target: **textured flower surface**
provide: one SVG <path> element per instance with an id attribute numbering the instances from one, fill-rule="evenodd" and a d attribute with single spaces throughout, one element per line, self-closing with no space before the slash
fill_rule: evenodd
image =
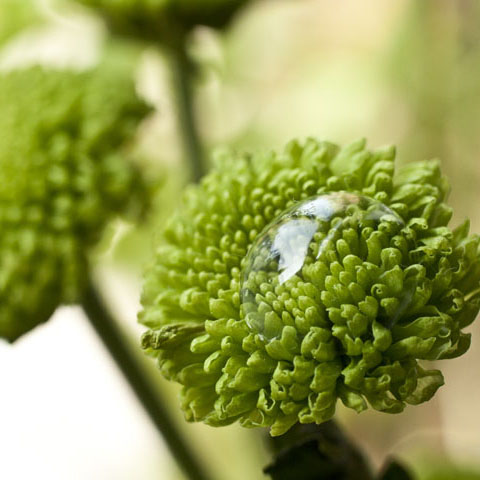
<path id="1" fill-rule="evenodd" d="M 119 0 L 77 0 L 84 4 L 99 10 L 113 29 L 125 33 L 141 37 L 158 39 L 159 36 L 167 41 L 182 31 L 187 31 L 197 25 L 204 25 L 219 28 L 225 25 L 233 15 L 248 0 Z"/>
<path id="2" fill-rule="evenodd" d="M 86 275 L 87 255 L 91 246 L 99 239 L 108 220 L 129 208 L 138 212 L 146 201 L 142 179 L 137 168 L 126 160 L 122 147 L 125 139 L 130 139 L 148 108 L 135 94 L 133 82 L 127 72 L 110 66 L 103 66 L 88 72 L 48 71 L 38 67 L 1 74 L 0 82 L 0 336 L 12 341 L 38 324 L 47 320 L 60 303 L 77 301 Z"/>
<path id="3" fill-rule="evenodd" d="M 429 400 L 443 383 L 441 371 L 426 368 L 422 361 L 452 358 L 462 354 L 469 348 L 470 336 L 461 331 L 475 319 L 480 303 L 479 237 L 469 235 L 468 221 L 452 231 L 447 225 L 453 211 L 444 203 L 449 188 L 436 160 L 412 163 L 394 172 L 394 148 L 367 151 L 363 140 L 344 148 L 310 138 L 303 145 L 293 140 L 281 154 L 224 156 L 199 186 L 192 186 L 186 193 L 182 208 L 160 236 L 155 259 L 146 276 L 140 321 L 150 329 L 143 335 L 143 347 L 156 358 L 163 376 L 182 384 L 181 403 L 187 419 L 220 427 L 238 420 L 246 427 L 270 426 L 272 435 L 280 435 L 296 423 L 321 423 L 332 417 L 338 399 L 358 413 L 369 406 L 385 413 L 400 413 L 407 404 L 418 404 Z"/>

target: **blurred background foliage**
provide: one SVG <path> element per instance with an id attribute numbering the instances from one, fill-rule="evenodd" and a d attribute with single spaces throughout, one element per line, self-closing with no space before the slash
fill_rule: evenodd
<path id="1" fill-rule="evenodd" d="M 27 27 L 40 20 L 41 16 L 36 6 L 33 1 L 27 0 L 20 2 L 17 0 L 3 0 L 0 3 L 0 45 L 6 42 L 18 32 Z"/>
<path id="2" fill-rule="evenodd" d="M 475 0 L 375 0 L 331 2 L 326 0 L 255 0 L 242 7 L 223 31 L 200 26 L 189 32 L 188 51 L 194 63 L 194 107 L 201 140 L 208 158 L 215 149 L 229 147 L 244 150 L 280 148 L 292 137 L 316 136 L 344 143 L 365 135 L 371 146 L 395 143 L 400 162 L 439 157 L 453 187 L 450 202 L 455 210 L 454 225 L 466 217 L 472 218 L 472 231 L 480 231 L 479 193 L 480 161 L 480 3 Z M 171 90 L 171 74 L 163 45 L 112 36 L 96 13 L 68 0 L 0 0 L 0 71 L 40 63 L 55 68 L 87 69 L 105 58 L 112 62 L 129 62 L 140 93 L 156 110 L 140 127 L 135 146 L 137 161 L 148 172 L 155 190 L 154 206 L 148 220 L 139 227 L 117 220 L 98 249 L 98 275 L 103 281 L 105 292 L 135 341 L 138 333 L 133 312 L 137 308 L 142 267 L 150 256 L 151 236 L 166 220 L 179 203 L 181 190 L 191 178 L 180 144 L 176 107 Z M 480 387 L 476 365 L 480 364 L 480 328 L 474 325 L 476 332 L 470 353 L 445 365 L 446 385 L 432 402 L 392 417 L 370 412 L 357 416 L 341 409 L 340 420 L 379 466 L 393 452 L 409 465 L 421 480 L 480 479 Z M 215 431 L 199 424 L 184 427 L 208 461 L 217 479 L 263 479 L 259 466 L 267 463 L 268 457 L 261 435 L 234 426 Z M 173 411 L 177 411 L 175 387 L 163 383 L 158 374 L 151 378 L 170 394 Z M 180 478 L 176 471 L 171 478 Z"/>

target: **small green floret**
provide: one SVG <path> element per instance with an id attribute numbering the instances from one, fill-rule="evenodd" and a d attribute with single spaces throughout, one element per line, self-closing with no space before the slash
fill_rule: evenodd
<path id="1" fill-rule="evenodd" d="M 131 208 L 139 213 L 146 201 L 145 189 L 139 172 L 134 165 L 126 160 L 122 145 L 133 137 L 138 124 L 148 111 L 148 107 L 136 96 L 131 75 L 112 67 L 103 67 L 84 73 L 49 71 L 36 67 L 30 69 L 1 74 L 0 82 L 0 336 L 12 341 L 38 324 L 48 319 L 59 304 L 77 302 L 87 275 L 87 259 L 90 249 L 99 239 L 107 223 L 113 216 Z"/>
<path id="2" fill-rule="evenodd" d="M 304 144 L 292 141 L 281 154 L 260 155 L 225 155 L 199 186 L 192 186 L 186 193 L 183 206 L 160 236 L 154 261 L 146 276 L 139 320 L 150 329 L 143 335 L 143 347 L 156 358 L 163 376 L 182 384 L 181 403 L 187 419 L 218 426 L 238 421 L 245 427 L 270 426 L 272 435 L 280 435 L 296 423 L 321 423 L 333 417 L 338 399 L 359 413 L 369 407 L 388 413 L 400 413 L 407 404 L 415 405 L 429 400 L 443 383 L 442 372 L 428 368 L 428 361 L 461 356 L 470 346 L 470 336 L 462 330 L 474 321 L 480 306 L 480 273 L 479 236 L 469 234 L 468 221 L 453 230 L 448 227 L 452 212 L 445 202 L 449 187 L 437 160 L 412 163 L 394 172 L 394 148 L 369 151 L 362 140 L 343 149 L 331 143 L 308 139 Z M 264 229 L 283 213 L 303 200 L 333 192 L 348 192 L 378 202 L 395 214 L 377 225 L 353 219 L 345 230 L 337 232 L 321 255 L 315 254 L 321 240 L 312 243 L 310 259 L 296 275 L 277 288 L 262 271 L 246 277 L 259 310 L 269 323 L 263 335 L 247 320 L 241 299 L 247 252 Z"/>

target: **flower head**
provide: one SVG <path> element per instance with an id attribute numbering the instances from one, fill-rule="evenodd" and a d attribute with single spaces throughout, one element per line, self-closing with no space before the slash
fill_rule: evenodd
<path id="1" fill-rule="evenodd" d="M 280 435 L 297 422 L 320 423 L 332 418 L 338 399 L 359 413 L 369 407 L 388 413 L 400 413 L 407 404 L 418 404 L 429 400 L 443 383 L 441 371 L 428 369 L 423 361 L 451 358 L 465 353 L 471 338 L 461 330 L 473 321 L 480 307 L 480 276 L 479 237 L 468 235 L 468 221 L 452 231 L 447 225 L 453 212 L 445 203 L 448 187 L 437 160 L 412 163 L 394 173 L 394 148 L 368 151 L 363 140 L 344 148 L 310 138 L 303 145 L 293 140 L 281 154 L 225 156 L 199 186 L 192 186 L 186 193 L 183 206 L 159 238 L 154 262 L 146 274 L 140 321 L 150 329 L 143 335 L 143 347 L 156 358 L 163 376 L 182 384 L 181 403 L 187 419 L 217 426 L 239 421 L 243 426 L 270 426 L 272 435 Z"/>
<path id="2" fill-rule="evenodd" d="M 95 8 L 103 15 L 112 29 L 125 34 L 151 39 L 156 39 L 160 36 L 164 41 L 171 41 L 180 33 L 186 32 L 196 25 L 202 25 L 219 28 L 225 25 L 233 15 L 247 0 L 124 0 L 120 1 L 108 0 L 77 0 L 86 5 Z"/>
<path id="3" fill-rule="evenodd" d="M 139 170 L 127 160 L 121 146 L 132 137 L 139 122 L 149 109 L 137 98 L 132 81 L 124 70 L 103 66 L 89 72 L 51 71 L 38 67 L 1 74 L 0 82 L 0 336 L 12 341 L 38 324 L 47 320 L 59 304 L 78 300 L 86 276 L 87 260 L 90 249 L 98 241 L 106 224 L 114 215 L 122 213 L 128 208 L 141 209 L 147 199 Z"/>

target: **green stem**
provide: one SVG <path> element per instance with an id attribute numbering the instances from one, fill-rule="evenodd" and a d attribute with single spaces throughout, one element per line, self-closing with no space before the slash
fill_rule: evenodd
<path id="1" fill-rule="evenodd" d="M 198 132 L 196 126 L 193 102 L 192 77 L 192 67 L 185 48 L 183 39 L 170 49 L 172 77 L 172 84 L 177 106 L 177 111 L 179 127 L 179 132 L 183 146 L 184 154 L 190 163 L 193 180 L 197 183 L 206 171 Z"/>
<path id="2" fill-rule="evenodd" d="M 113 358 L 148 415 L 162 436 L 178 464 L 190 480 L 207 480 L 208 476 L 204 472 L 194 455 L 189 449 L 170 416 L 164 402 L 152 384 L 150 379 L 139 361 L 132 352 L 121 330 L 103 303 L 92 282 L 90 281 L 83 296 L 82 306 L 92 326 Z"/>
<path id="3" fill-rule="evenodd" d="M 335 421 L 331 420 L 320 425 L 310 424 L 304 425 L 296 423 L 286 434 L 271 439 L 271 443 L 274 453 L 274 462 L 264 470 L 269 474 L 273 480 L 373 480 L 373 475 L 363 453 L 345 434 Z"/>

